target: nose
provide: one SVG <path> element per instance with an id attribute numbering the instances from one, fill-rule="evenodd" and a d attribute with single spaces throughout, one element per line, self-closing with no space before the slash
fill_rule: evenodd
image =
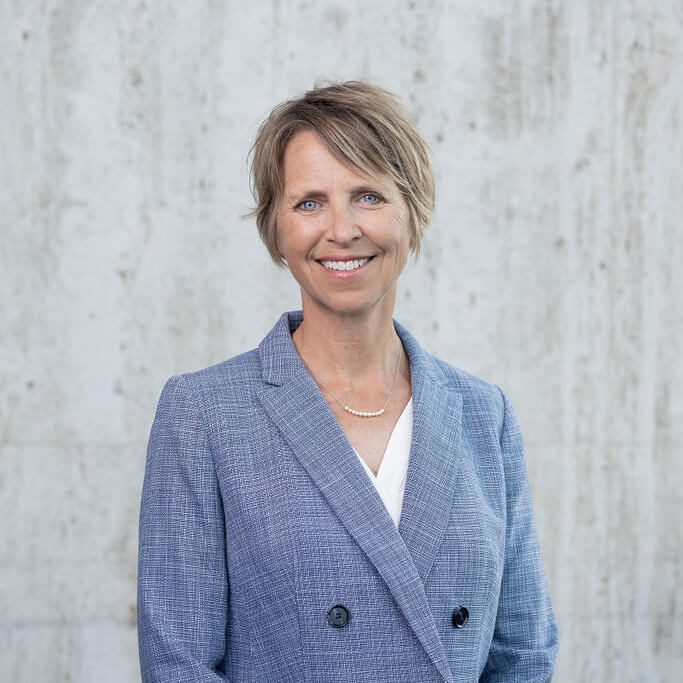
<path id="1" fill-rule="evenodd" d="M 327 227 L 326 236 L 328 240 L 341 244 L 347 244 L 360 237 L 362 232 L 356 221 L 356 217 L 351 207 L 342 203 L 343 204 L 330 205 L 329 220 Z"/>

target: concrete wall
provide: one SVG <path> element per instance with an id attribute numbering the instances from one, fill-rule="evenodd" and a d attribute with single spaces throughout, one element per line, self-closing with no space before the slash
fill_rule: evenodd
<path id="1" fill-rule="evenodd" d="M 257 125 L 273 105 L 310 87 L 316 78 L 369 78 L 403 96 L 433 150 L 438 179 L 438 207 L 422 256 L 403 276 L 396 314 L 435 355 L 500 384 L 512 395 L 524 430 L 542 545 L 562 637 L 555 681 L 675 681 L 683 666 L 682 544 L 683 354 L 683 4 L 661 0 L 330 2 L 31 1 L 7 0 L 0 5 L 0 227 L 0 519 L 0 678 L 18 683 L 39 681 L 139 681 L 135 619 L 137 520 L 147 437 L 162 384 L 170 374 L 197 369 L 255 346 L 283 310 L 300 307 L 292 277 L 272 267 L 251 223 L 238 218 L 250 206 L 245 159 Z"/>

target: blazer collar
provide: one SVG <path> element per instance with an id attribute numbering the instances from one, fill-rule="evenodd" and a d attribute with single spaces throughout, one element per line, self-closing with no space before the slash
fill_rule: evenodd
<path id="1" fill-rule="evenodd" d="M 264 383 L 258 393 L 265 410 L 278 427 L 299 460 L 341 521 L 382 576 L 424 648 L 446 681 L 452 680 L 442 643 L 429 605 L 424 587 L 444 534 L 451 510 L 459 461 L 462 396 L 449 382 L 436 360 L 427 354 L 409 332 L 394 319 L 394 326 L 410 360 L 413 407 L 413 434 L 400 524 L 397 528 L 330 408 L 297 353 L 291 335 L 303 320 L 303 311 L 285 312 L 258 347 Z"/>

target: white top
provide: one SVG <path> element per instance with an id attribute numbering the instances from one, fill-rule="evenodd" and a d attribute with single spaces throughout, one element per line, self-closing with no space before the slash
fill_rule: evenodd
<path id="1" fill-rule="evenodd" d="M 399 523 L 406 481 L 412 434 L 413 414 L 411 397 L 395 425 L 389 440 L 378 471 L 377 476 L 375 476 L 360 454 L 354 449 L 372 482 L 375 486 L 388 511 L 398 528 Z"/>

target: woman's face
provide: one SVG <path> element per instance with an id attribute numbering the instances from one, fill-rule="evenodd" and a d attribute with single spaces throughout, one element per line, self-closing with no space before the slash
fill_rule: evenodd
<path id="1" fill-rule="evenodd" d="M 314 131 L 302 131 L 294 136 L 284 151 L 284 187 L 278 208 L 276 239 L 277 246 L 302 290 L 302 302 L 305 308 L 312 306 L 342 314 L 364 314 L 384 305 L 393 311 L 397 279 L 406 264 L 410 243 L 408 207 L 394 181 L 385 177 L 368 177 L 348 168 L 333 156 Z"/>

